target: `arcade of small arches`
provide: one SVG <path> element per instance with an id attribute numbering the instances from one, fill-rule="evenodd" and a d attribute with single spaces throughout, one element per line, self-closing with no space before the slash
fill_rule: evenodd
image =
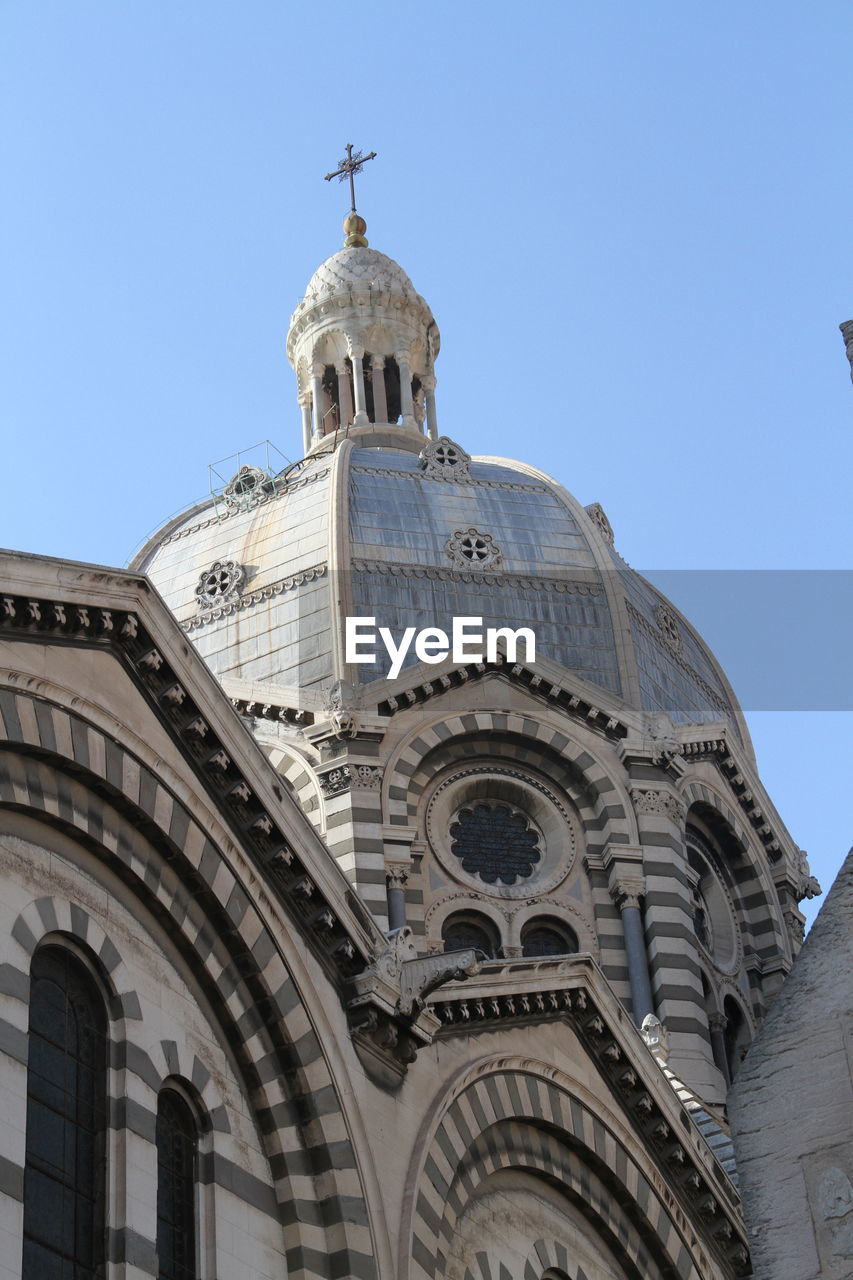
<path id="1" fill-rule="evenodd" d="M 311 361 L 301 360 L 297 368 L 305 450 L 320 440 L 353 426 L 372 424 L 399 424 L 437 438 L 435 399 L 435 377 L 417 342 L 411 347 L 394 346 L 393 335 L 375 335 L 367 348 L 341 332 L 333 331 L 325 334 L 312 353 Z"/>
<path id="2" fill-rule="evenodd" d="M 490 734 L 486 756 L 476 734 L 467 741 L 466 764 L 459 763 L 462 740 L 447 740 L 422 756 L 405 780 L 428 863 L 415 869 L 412 883 L 424 898 L 426 949 L 450 951 L 473 948 L 488 960 L 561 957 L 591 950 L 605 967 L 633 962 L 627 943 L 628 913 L 636 913 L 643 956 L 649 945 L 646 890 L 641 872 L 634 897 L 619 884 L 592 890 L 587 855 L 603 847 L 599 798 L 564 756 L 558 763 L 541 744 L 524 740 L 522 764 L 519 745 Z M 765 944 L 760 935 L 770 912 L 745 907 L 744 894 L 757 901 L 760 876 L 740 835 L 707 803 L 689 799 L 682 826 L 688 899 L 683 906 L 692 922 L 698 989 L 694 1017 L 703 1024 L 713 1062 L 729 1086 L 755 1033 L 753 998 L 761 999 L 746 980 L 745 957 Z M 626 928 L 626 953 L 614 954 L 608 921 L 615 903 Z M 608 822 L 620 822 L 612 786 L 598 781 L 608 800 Z M 570 884 L 587 899 L 573 902 L 573 917 L 555 903 L 566 901 Z M 636 845 L 627 804 L 623 805 L 625 840 Z M 444 889 L 429 887 L 435 877 L 444 878 Z M 652 998 L 646 1010 L 657 1012 Z"/>

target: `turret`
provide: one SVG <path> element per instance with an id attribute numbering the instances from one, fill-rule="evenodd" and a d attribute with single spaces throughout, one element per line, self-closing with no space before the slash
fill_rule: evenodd
<path id="1" fill-rule="evenodd" d="M 416 434 L 437 438 L 434 362 L 440 347 L 439 331 L 429 307 L 397 262 L 367 245 L 365 220 L 353 210 L 344 221 L 345 246 L 316 269 L 291 319 L 287 340 L 287 355 L 297 376 L 298 396 L 302 413 L 305 454 L 318 447 L 324 439 L 374 424 L 398 424 Z"/>

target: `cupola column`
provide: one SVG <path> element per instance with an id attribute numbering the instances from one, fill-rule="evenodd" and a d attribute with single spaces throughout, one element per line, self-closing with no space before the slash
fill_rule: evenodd
<path id="1" fill-rule="evenodd" d="M 399 368 L 400 382 L 401 417 L 402 425 L 411 428 L 415 427 L 414 405 L 412 391 L 412 378 L 409 353 L 405 351 L 401 351 L 394 354 Z"/>
<path id="2" fill-rule="evenodd" d="M 436 379 L 433 374 L 423 375 L 421 380 L 424 388 L 425 396 L 427 430 L 430 438 L 434 440 L 438 438 L 436 407 L 435 396 Z"/>
<path id="3" fill-rule="evenodd" d="M 385 356 L 374 355 L 372 362 L 372 384 L 374 408 L 374 421 L 378 423 L 384 423 L 388 421 L 387 399 L 385 381 Z"/>
<path id="4" fill-rule="evenodd" d="M 353 409 L 349 375 L 349 371 L 346 361 L 342 361 L 336 367 L 338 391 L 338 401 L 340 409 L 340 427 L 348 427 L 353 421 Z"/>
<path id="5" fill-rule="evenodd" d="M 302 415 L 303 441 L 303 447 L 306 455 L 311 448 L 312 424 L 310 396 L 304 392 L 299 398 L 299 402 Z"/>
<path id="6" fill-rule="evenodd" d="M 313 418 L 313 433 L 315 441 L 321 440 L 323 433 L 323 383 L 324 366 L 316 363 L 312 368 L 312 396 Z"/>
<path id="7" fill-rule="evenodd" d="M 352 362 L 355 409 L 354 425 L 359 426 L 367 424 L 369 420 L 367 415 L 366 406 L 363 366 L 363 348 L 352 346 L 350 350 L 350 357 Z"/>

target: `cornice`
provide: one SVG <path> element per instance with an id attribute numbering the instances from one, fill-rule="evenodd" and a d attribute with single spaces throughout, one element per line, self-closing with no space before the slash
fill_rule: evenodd
<path id="1" fill-rule="evenodd" d="M 530 587 L 537 590 L 549 591 L 560 594 L 569 593 L 591 596 L 603 595 L 603 587 L 600 582 L 586 578 L 568 579 L 564 578 L 528 575 L 503 571 L 455 569 L 447 566 L 413 565 L 398 564 L 386 561 L 354 557 L 350 563 L 352 571 L 379 574 L 410 579 L 422 579 L 481 584 L 502 588 Z"/>
<path id="2" fill-rule="evenodd" d="M 0 634 L 8 639 L 48 640 L 52 643 L 100 648 L 111 652 L 127 670 L 205 790 L 216 802 L 231 831 L 264 871 L 330 977 L 343 989 L 364 967 L 379 932 L 370 915 L 344 885 L 339 896 L 357 916 L 362 933 L 351 928 L 333 895 L 328 894 L 325 874 L 312 865 L 306 850 L 284 830 L 277 812 L 257 792 L 238 758 L 241 743 L 229 739 L 190 691 L 190 682 L 167 655 L 169 645 L 157 639 L 139 612 L 59 599 L 4 594 L 0 599 Z M 282 787 L 275 781 L 271 787 L 280 805 L 287 803 Z M 145 588 L 144 582 L 124 579 L 124 584 Z M 223 705 L 231 710 L 227 699 L 221 694 Z M 324 846 L 317 854 L 328 856 Z"/>
<path id="3" fill-rule="evenodd" d="M 360 464 L 356 464 L 351 467 L 352 473 L 399 477 L 414 480 L 435 481 L 441 483 L 461 483 L 475 487 L 518 491 L 548 493 L 549 489 L 545 485 L 508 481 L 491 480 L 467 476 L 457 479 L 451 476 L 439 474 L 423 469 L 413 471 Z M 479 460 L 475 458 L 471 460 L 476 464 Z"/>
<path id="4" fill-rule="evenodd" d="M 377 706 L 380 715 L 390 717 L 490 674 L 498 674 L 521 685 L 573 718 L 598 731 L 611 740 L 617 741 L 627 736 L 629 729 L 623 721 L 597 705 L 586 696 L 582 696 L 533 668 L 518 663 L 510 664 L 499 652 L 497 661 L 472 663 L 447 669 L 442 673 L 382 699 Z"/>
<path id="5" fill-rule="evenodd" d="M 725 726 L 720 725 L 718 736 L 682 741 L 680 749 L 684 758 L 689 761 L 709 760 L 716 764 L 720 775 L 725 781 L 732 796 L 746 817 L 750 827 L 761 843 L 771 865 L 778 864 L 783 854 L 783 849 L 792 842 L 778 826 L 775 816 L 767 813 L 765 807 L 757 797 L 747 776 L 747 767 L 739 758 L 739 748 L 729 741 Z"/>
<path id="6" fill-rule="evenodd" d="M 655 1160 L 691 1222 L 700 1226 L 730 1277 L 750 1276 L 748 1245 L 736 1190 L 647 1050 L 626 1029 L 624 1016 L 591 957 L 581 955 L 567 959 L 482 962 L 479 971 L 462 984 L 449 983 L 431 997 L 428 1006 L 441 1022 L 440 1038 L 479 1034 L 556 1019 L 569 1022 L 592 1061 L 622 1105 L 644 1145 Z"/>

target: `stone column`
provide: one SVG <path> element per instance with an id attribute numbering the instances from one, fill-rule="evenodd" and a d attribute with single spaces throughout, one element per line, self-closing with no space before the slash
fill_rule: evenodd
<path id="1" fill-rule="evenodd" d="M 438 434 L 436 408 L 435 395 L 436 379 L 434 375 L 428 374 L 421 379 L 425 394 L 427 430 L 429 437 L 434 440 L 438 438 Z"/>
<path id="2" fill-rule="evenodd" d="M 410 872 L 410 865 L 401 863 L 390 863 L 386 868 L 388 877 L 387 886 L 389 932 L 406 926 L 405 888 Z"/>
<path id="3" fill-rule="evenodd" d="M 350 354 L 353 371 L 353 381 L 355 405 L 354 426 L 366 425 L 369 421 L 366 409 L 363 366 L 363 348 L 357 347 L 351 347 Z"/>
<path id="4" fill-rule="evenodd" d="M 671 1067 L 684 1082 L 710 1102 L 722 1102 L 720 1080 L 709 1040 L 706 1008 L 694 928 L 693 897 L 684 843 L 685 808 L 670 782 L 650 786 L 647 779 L 637 780 L 630 790 L 644 853 L 643 865 L 646 884 L 644 921 L 647 951 L 657 1015 L 670 1031 Z"/>
<path id="5" fill-rule="evenodd" d="M 728 1021 L 723 1013 L 711 1013 L 708 1018 L 714 1062 L 723 1076 L 727 1086 L 730 1087 L 732 1083 L 726 1050 L 725 1033 Z"/>
<path id="6" fill-rule="evenodd" d="M 323 389 L 322 382 L 324 371 L 324 365 L 313 365 L 312 370 L 312 394 L 313 416 L 313 433 L 315 441 L 321 439 L 323 435 Z"/>
<path id="7" fill-rule="evenodd" d="M 387 399 L 385 381 L 385 357 L 373 355 L 372 364 L 372 384 L 374 408 L 374 421 L 378 423 L 387 422 L 388 418 Z"/>
<path id="8" fill-rule="evenodd" d="M 611 896 L 620 910 L 627 960 L 634 1020 L 638 1027 L 642 1024 L 644 1017 L 655 1012 L 653 1001 L 640 904 L 640 898 L 646 888 L 641 876 L 628 877 L 618 876 L 611 879 L 610 888 Z"/>
<path id="9" fill-rule="evenodd" d="M 310 398 L 307 394 L 303 394 L 299 399 L 302 416 L 303 438 L 303 447 L 305 456 L 309 451 L 311 446 L 312 428 Z"/>
<path id="10" fill-rule="evenodd" d="M 411 428 L 415 427 L 414 407 L 412 392 L 412 377 L 408 352 L 397 352 L 395 356 L 399 368 L 400 380 L 401 416 L 402 425 Z"/>
<path id="11" fill-rule="evenodd" d="M 353 410 L 348 367 L 344 360 L 336 368 L 338 391 L 338 401 L 340 414 L 339 425 L 345 428 L 351 424 L 353 417 Z"/>

